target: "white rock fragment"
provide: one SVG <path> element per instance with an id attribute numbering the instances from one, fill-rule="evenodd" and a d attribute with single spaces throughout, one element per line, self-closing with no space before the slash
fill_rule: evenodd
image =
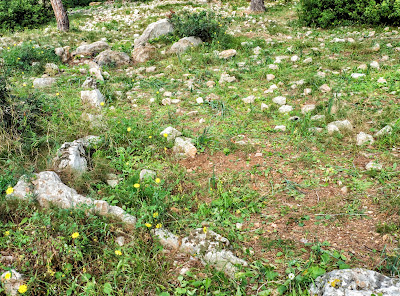
<path id="1" fill-rule="evenodd" d="M 188 156 L 192 158 L 194 158 L 197 152 L 197 148 L 193 145 L 190 138 L 178 137 L 176 138 L 175 139 L 175 144 L 173 147 L 173 152 L 176 154 L 184 156 Z"/>
<path id="2" fill-rule="evenodd" d="M 223 73 L 220 78 L 219 83 L 222 84 L 226 82 L 227 83 L 231 83 L 236 81 L 236 77 L 235 76 L 231 76 L 227 73 Z"/>
<path id="3" fill-rule="evenodd" d="M 386 79 L 385 79 L 382 77 L 380 77 L 377 81 L 377 83 L 384 84 L 386 84 L 387 83 Z"/>
<path id="4" fill-rule="evenodd" d="M 370 67 L 376 69 L 380 69 L 380 66 L 378 62 L 377 61 L 373 61 L 370 63 Z"/>
<path id="5" fill-rule="evenodd" d="M 200 104 L 204 103 L 204 99 L 202 97 L 198 97 L 196 100 L 197 103 Z"/>
<path id="6" fill-rule="evenodd" d="M 319 89 L 323 92 L 326 93 L 331 91 L 331 88 L 326 84 L 322 84 L 324 85 L 321 85 Z"/>
<path id="7" fill-rule="evenodd" d="M 305 114 L 310 112 L 314 110 L 317 107 L 313 104 L 308 104 L 303 106 L 302 105 L 301 112 L 303 114 Z"/>
<path id="8" fill-rule="evenodd" d="M 283 105 L 277 110 L 281 113 L 288 113 L 292 111 L 293 111 L 293 107 L 289 105 Z"/>
<path id="9" fill-rule="evenodd" d="M 170 23 L 168 19 L 162 19 L 158 21 L 150 24 L 144 31 L 141 36 L 134 41 L 134 46 L 135 48 L 139 48 L 140 46 L 144 46 L 148 41 L 166 34 L 174 32 L 173 31 L 173 27 L 171 23 Z"/>
<path id="10" fill-rule="evenodd" d="M 219 58 L 223 59 L 227 59 L 232 57 L 236 55 L 237 54 L 236 50 L 232 49 L 228 49 L 223 51 L 218 54 Z"/>
<path id="11" fill-rule="evenodd" d="M 375 161 L 372 161 L 367 164 L 366 165 L 366 170 L 371 171 L 371 170 L 380 171 L 383 169 L 383 165 Z"/>
<path id="12" fill-rule="evenodd" d="M 180 245 L 179 238 L 175 235 L 166 229 L 162 228 L 156 228 L 152 230 L 152 234 L 158 239 L 163 246 L 168 248 L 171 249 L 179 249 Z"/>
<path id="13" fill-rule="evenodd" d="M 376 133 L 375 132 L 375 137 L 381 137 L 388 134 L 391 134 L 393 129 L 392 126 L 388 125 L 385 126 L 385 127 L 380 130 Z"/>
<path id="14" fill-rule="evenodd" d="M 242 99 L 243 102 L 247 104 L 250 104 L 255 102 L 255 96 L 253 95 L 251 95 L 247 97 Z"/>
<path id="15" fill-rule="evenodd" d="M 57 79 L 53 78 L 48 77 L 46 78 L 36 78 L 33 82 L 34 89 L 35 88 L 44 88 L 51 87 L 54 83 L 55 85 L 56 80 Z"/>
<path id="16" fill-rule="evenodd" d="M 349 120 L 344 120 L 342 121 L 336 121 L 332 122 L 327 125 L 327 129 L 329 134 L 333 134 L 335 132 L 346 131 L 350 131 L 354 128 L 353 127 Z"/>
<path id="17" fill-rule="evenodd" d="M 275 79 L 275 75 L 271 74 L 267 74 L 266 79 L 267 77 L 267 81 L 271 81 Z"/>
<path id="18" fill-rule="evenodd" d="M 362 73 L 352 73 L 351 76 L 353 79 L 358 79 L 367 75 L 364 74 Z"/>
<path id="19" fill-rule="evenodd" d="M 277 104 L 280 105 L 285 105 L 287 100 L 286 101 L 286 97 L 280 96 L 278 96 L 274 98 L 273 97 L 272 102 Z"/>
<path id="20" fill-rule="evenodd" d="M 274 130 L 281 131 L 285 132 L 286 130 L 286 126 L 284 125 L 277 125 L 279 126 L 275 126 Z"/>
<path id="21" fill-rule="evenodd" d="M 363 132 L 359 132 L 361 133 L 357 134 L 356 140 L 356 144 L 359 146 L 361 146 L 365 144 L 370 144 L 371 146 L 374 142 L 374 140 L 372 136 Z"/>
<path id="22" fill-rule="evenodd" d="M 139 178 L 142 182 L 142 180 L 150 179 L 154 179 L 156 176 L 156 172 L 151 170 L 146 169 L 142 169 L 140 172 Z"/>
<path id="23" fill-rule="evenodd" d="M 81 91 L 81 99 L 83 103 L 87 103 L 93 107 L 101 107 L 101 103 L 105 103 L 105 99 L 104 97 L 98 89 L 93 89 L 95 90 L 91 90 Z"/>
<path id="24" fill-rule="evenodd" d="M 170 126 L 169 126 L 160 133 L 160 136 L 165 137 L 166 134 L 167 136 L 167 141 L 171 141 L 175 139 L 177 137 L 181 136 L 182 134 L 181 132 Z"/>

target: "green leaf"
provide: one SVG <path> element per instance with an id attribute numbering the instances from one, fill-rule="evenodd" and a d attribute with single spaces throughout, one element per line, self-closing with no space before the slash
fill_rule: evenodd
<path id="1" fill-rule="evenodd" d="M 108 295 L 111 295 L 112 291 L 112 287 L 110 283 L 105 283 L 103 287 L 103 292 Z"/>
<path id="2" fill-rule="evenodd" d="M 211 285 L 211 279 L 210 278 L 206 278 L 204 281 L 204 286 L 207 290 Z"/>
<path id="3" fill-rule="evenodd" d="M 318 266 L 314 266 L 316 265 L 312 266 L 308 269 L 308 271 L 309 275 L 313 278 L 315 279 L 316 278 L 319 276 L 320 276 L 326 273 L 326 270 Z"/>
<path id="4" fill-rule="evenodd" d="M 171 295 L 167 292 L 163 292 L 158 295 L 160 296 L 169 296 Z"/>
<path id="5" fill-rule="evenodd" d="M 268 270 L 265 272 L 265 276 L 267 280 L 274 280 L 278 275 L 279 277 L 279 273 L 276 272 L 272 270 Z"/>
<path id="6" fill-rule="evenodd" d="M 24 218 L 23 218 L 19 225 L 22 225 L 28 221 L 28 218 L 26 217 Z"/>
<path id="7" fill-rule="evenodd" d="M 287 291 L 287 287 L 284 285 L 282 285 L 278 287 L 277 290 L 280 295 L 282 295 Z"/>

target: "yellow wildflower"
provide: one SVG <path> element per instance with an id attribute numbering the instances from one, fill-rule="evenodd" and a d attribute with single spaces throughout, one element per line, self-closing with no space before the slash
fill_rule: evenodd
<path id="1" fill-rule="evenodd" d="M 27 86 L 26 83 L 23 83 L 23 86 L 26 87 Z"/>
<path id="2" fill-rule="evenodd" d="M 145 223 L 145 226 L 148 228 L 152 227 L 152 224 L 149 223 Z"/>
<path id="3" fill-rule="evenodd" d="M 207 231 L 207 227 L 203 227 L 203 231 L 206 235 Z"/>
<path id="4" fill-rule="evenodd" d="M 8 187 L 6 191 L 6 194 L 9 195 L 13 193 L 14 191 L 13 187 Z"/>
<path id="5" fill-rule="evenodd" d="M 127 130 L 127 132 L 130 132 L 132 130 L 131 127 L 128 127 Z"/>
<path id="6" fill-rule="evenodd" d="M 78 232 L 74 232 L 71 236 L 73 239 L 78 238 L 80 236 Z"/>
<path id="7" fill-rule="evenodd" d="M 336 286 L 340 281 L 340 279 L 334 279 L 330 284 L 334 289 Z"/>
<path id="8" fill-rule="evenodd" d="M 165 133 L 162 135 L 166 138 L 169 136 L 167 135 L 169 134 Z"/>
<path id="9" fill-rule="evenodd" d="M 57 96 L 59 96 L 61 94 L 57 92 L 56 95 Z"/>
<path id="10" fill-rule="evenodd" d="M 151 137 L 153 136 L 149 136 L 149 139 L 153 138 Z"/>
<path id="11" fill-rule="evenodd" d="M 161 182 L 160 178 L 156 178 L 155 181 L 156 183 L 160 183 Z"/>
<path id="12" fill-rule="evenodd" d="M 101 102 L 100 105 L 103 106 L 106 104 L 103 102 Z"/>
<path id="13" fill-rule="evenodd" d="M 5 231 L 4 234 L 4 236 L 9 236 L 10 234 L 10 232 L 9 231 Z"/>
<path id="14" fill-rule="evenodd" d="M 162 226 L 161 222 L 160 224 L 159 222 L 156 226 L 157 229 L 161 228 Z"/>
<path id="15" fill-rule="evenodd" d="M 158 214 L 160 213 L 156 212 L 154 213 L 153 214 L 153 218 L 156 218 L 160 215 Z"/>
<path id="16" fill-rule="evenodd" d="M 10 279 L 11 277 L 11 273 L 9 272 L 7 272 L 4 277 L 6 280 Z"/>
<path id="17" fill-rule="evenodd" d="M 115 255 L 120 256 L 122 255 L 122 252 L 120 250 L 116 250 L 115 253 Z"/>
<path id="18" fill-rule="evenodd" d="M 134 188 L 139 189 L 140 188 L 140 184 L 136 183 L 133 185 Z"/>
<path id="19" fill-rule="evenodd" d="M 26 291 L 27 293 L 27 286 L 25 285 L 21 285 L 20 287 L 19 285 L 18 291 L 19 293 L 24 294 Z"/>

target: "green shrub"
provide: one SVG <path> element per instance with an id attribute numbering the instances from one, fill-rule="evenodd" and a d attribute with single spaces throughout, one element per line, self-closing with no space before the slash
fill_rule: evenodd
<path id="1" fill-rule="evenodd" d="M 10 44 L 10 46 L 3 50 L 0 56 L 3 60 L 3 71 L 7 72 L 7 74 L 14 73 L 18 71 L 33 73 L 39 73 L 43 72 L 46 63 L 54 63 L 59 62 L 59 57 L 54 53 L 54 49 L 47 47 L 40 47 L 30 42 L 19 45 L 14 45 Z"/>
<path id="2" fill-rule="evenodd" d="M 52 16 L 54 16 L 49 0 L 38 1 L 36 0 L 0 0 L 0 30 L 16 30 L 22 29 L 27 27 L 30 28 L 42 24 L 47 23 Z"/>
<path id="3" fill-rule="evenodd" d="M 71 8 L 78 7 L 82 7 L 87 6 L 92 2 L 105 2 L 105 0 L 95 0 L 97 1 L 89 0 L 62 0 L 63 4 L 66 9 Z"/>
<path id="4" fill-rule="evenodd" d="M 201 38 L 203 42 L 208 42 L 220 36 L 225 34 L 229 20 L 216 15 L 211 11 L 202 11 L 198 13 L 191 13 L 187 11 L 179 14 L 173 14 L 171 18 L 171 22 L 174 27 L 175 33 L 179 38 L 186 37 L 195 36 Z"/>
<path id="5" fill-rule="evenodd" d="M 359 23 L 377 25 L 377 24 L 394 25 L 400 25 L 400 0 L 300 0 L 299 19 L 307 25 L 310 26 L 318 26 L 324 28 L 339 25 L 347 25 L 353 23 Z"/>

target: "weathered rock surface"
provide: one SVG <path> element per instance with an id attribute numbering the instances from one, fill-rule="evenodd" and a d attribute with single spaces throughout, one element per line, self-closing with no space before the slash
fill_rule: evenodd
<path id="1" fill-rule="evenodd" d="M 104 65 L 114 64 L 117 66 L 125 65 L 130 63 L 130 58 L 126 53 L 122 52 L 115 51 L 109 50 L 105 50 L 100 53 L 94 60 L 97 64 L 101 66 Z"/>
<path id="2" fill-rule="evenodd" d="M 28 181 L 26 176 L 22 176 L 14 187 L 14 192 L 8 196 L 23 199 L 33 195 L 42 207 L 47 207 L 51 204 L 65 209 L 79 207 L 88 207 L 92 211 L 102 215 L 115 215 L 127 224 L 134 225 L 136 224 L 136 219 L 134 216 L 127 214 L 122 208 L 115 206 L 110 206 L 106 201 L 100 200 L 94 200 L 85 197 L 79 194 L 73 189 L 64 184 L 56 173 L 51 171 L 44 171 L 34 175 L 34 177 Z"/>
<path id="3" fill-rule="evenodd" d="M 188 156 L 194 158 L 197 152 L 197 148 L 193 145 L 190 138 L 178 137 L 176 138 L 175 139 L 175 144 L 173 147 L 173 152 L 179 155 L 186 156 Z"/>
<path id="4" fill-rule="evenodd" d="M 24 284 L 24 280 L 22 274 L 18 273 L 16 270 L 12 269 L 9 271 L 7 271 L 3 273 L 0 277 L 0 279 L 4 286 L 4 291 L 6 295 L 13 296 L 20 295 L 18 291 L 19 287 Z M 6 274 L 8 278 L 9 277 L 7 280 L 6 276 Z M 10 275 L 7 274 L 10 273 Z"/>
<path id="5" fill-rule="evenodd" d="M 310 288 L 310 295 L 315 296 L 368 296 L 375 295 L 396 296 L 400 295 L 400 279 L 393 279 L 374 271 L 360 268 L 356 268 L 352 269 L 335 270 L 325 274 L 317 278 Z"/>
<path id="6" fill-rule="evenodd" d="M 63 47 L 55 48 L 55 54 L 60 57 L 63 63 L 64 63 L 68 62 L 71 57 L 70 51 L 70 47 L 68 46 Z"/>
<path id="7" fill-rule="evenodd" d="M 36 88 L 42 88 L 51 87 L 56 81 L 56 79 L 55 78 L 51 78 L 47 77 L 48 78 L 36 78 L 33 82 L 33 86 Z"/>
<path id="8" fill-rule="evenodd" d="M 51 76 L 55 76 L 55 75 L 59 74 L 60 71 L 58 66 L 56 64 L 52 63 L 47 63 L 45 66 L 45 73 Z"/>
<path id="9" fill-rule="evenodd" d="M 374 140 L 372 136 L 363 132 L 359 132 L 361 133 L 357 134 L 356 140 L 356 144 L 359 146 L 361 146 L 365 144 L 373 144 L 374 142 Z"/>
<path id="10" fill-rule="evenodd" d="M 160 133 L 160 137 L 161 136 L 165 137 L 165 133 L 167 135 L 166 137 L 168 141 L 171 141 L 176 139 L 174 138 L 181 136 L 182 134 L 181 132 L 170 126 L 169 126 Z"/>
<path id="11" fill-rule="evenodd" d="M 87 89 L 95 89 L 97 88 L 97 84 L 96 80 L 95 80 L 91 77 L 87 77 L 83 84 L 82 83 L 82 88 Z"/>
<path id="12" fill-rule="evenodd" d="M 365 170 L 371 171 L 375 170 L 376 171 L 381 171 L 383 169 L 383 165 L 375 161 L 370 161 L 370 162 L 366 164 L 365 168 L 367 169 Z"/>
<path id="13" fill-rule="evenodd" d="M 154 179 L 156 176 L 156 172 L 151 170 L 145 169 L 144 169 L 140 171 L 139 179 L 141 180 L 150 179 Z"/>
<path id="14" fill-rule="evenodd" d="M 135 40 L 134 45 L 135 48 L 145 45 L 149 40 L 168 34 L 173 32 L 173 27 L 171 23 L 170 23 L 168 19 L 163 19 L 149 25 L 145 30 L 140 37 Z"/>
<path id="15" fill-rule="evenodd" d="M 387 134 L 391 134 L 393 129 L 391 125 L 387 125 L 376 133 L 375 132 L 375 137 L 380 137 Z"/>
<path id="16" fill-rule="evenodd" d="M 154 51 L 155 53 L 156 48 L 154 46 L 147 44 L 144 46 L 139 46 L 134 48 L 132 52 L 132 61 L 135 63 L 144 63 L 150 59 Z"/>
<path id="17" fill-rule="evenodd" d="M 69 170 L 75 173 L 82 173 L 87 171 L 87 162 L 86 158 L 85 147 L 90 147 L 95 145 L 100 142 L 100 138 L 95 136 L 87 136 L 87 137 L 70 142 L 65 143 L 58 149 L 57 154 L 53 161 L 56 170 L 59 171 Z"/>
<path id="18" fill-rule="evenodd" d="M 72 51 L 72 56 L 81 55 L 90 55 L 90 56 L 101 52 L 110 48 L 109 44 L 107 42 L 103 41 L 98 41 L 93 43 L 79 46 L 73 53 Z"/>
<path id="19" fill-rule="evenodd" d="M 161 228 L 156 229 L 158 228 L 152 230 L 152 234 L 156 237 L 157 237 L 161 244 L 166 247 L 172 249 L 178 249 L 180 246 L 179 238 L 175 235 L 169 231 L 165 229 Z"/>
<path id="20" fill-rule="evenodd" d="M 354 128 L 353 127 L 349 120 L 344 120 L 342 121 L 336 121 L 332 122 L 327 125 L 327 129 L 329 134 L 333 134 L 335 132 L 346 131 L 350 131 Z"/>
<path id="21" fill-rule="evenodd" d="M 228 49 L 230 50 L 225 50 L 221 52 L 218 54 L 219 58 L 223 59 L 227 59 L 232 57 L 236 55 L 237 54 L 236 50 L 232 49 Z"/>
<path id="22" fill-rule="evenodd" d="M 100 107 L 102 102 L 104 103 L 105 102 L 105 98 L 104 97 L 98 89 L 93 89 L 95 90 L 91 90 L 81 91 L 81 98 L 82 102 L 86 103 L 92 106 L 93 107 Z"/>
<path id="23" fill-rule="evenodd" d="M 199 46 L 201 43 L 202 45 L 202 40 L 200 38 L 196 37 L 185 37 L 181 39 L 173 44 L 170 49 L 170 53 L 182 53 L 188 50 L 189 48 Z"/>

